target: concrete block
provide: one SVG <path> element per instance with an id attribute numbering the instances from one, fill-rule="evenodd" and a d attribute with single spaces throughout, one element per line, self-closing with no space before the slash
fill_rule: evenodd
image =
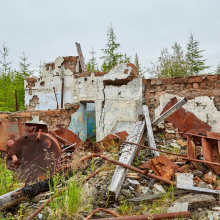
<path id="1" fill-rule="evenodd" d="M 188 211 L 188 207 L 189 203 L 187 202 L 183 203 L 175 203 L 174 206 L 173 206 L 168 209 L 168 213 L 176 212 L 187 211 Z"/>
<path id="2" fill-rule="evenodd" d="M 157 192 L 164 193 L 165 193 L 165 191 L 161 185 L 155 184 L 154 183 L 154 188 Z"/>
<path id="3" fill-rule="evenodd" d="M 190 173 L 177 173 L 176 172 L 175 177 L 177 184 L 191 186 L 193 186 L 193 179 L 194 175 Z"/>

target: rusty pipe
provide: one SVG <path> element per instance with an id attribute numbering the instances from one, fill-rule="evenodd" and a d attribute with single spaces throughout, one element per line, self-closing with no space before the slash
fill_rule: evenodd
<path id="1" fill-rule="evenodd" d="M 209 161 L 205 161 L 191 158 L 185 157 L 180 157 L 180 159 L 187 160 L 187 161 L 191 161 L 195 162 L 208 164 L 218 166 L 220 166 L 220 163 L 217 163 Z"/>
<path id="2" fill-rule="evenodd" d="M 99 211 L 103 211 L 108 213 L 117 217 L 119 217 L 121 216 L 107 209 L 103 208 L 98 208 L 93 211 L 92 212 L 90 215 L 85 218 L 87 220 L 91 218 L 95 213 Z"/>
<path id="3" fill-rule="evenodd" d="M 145 215 L 129 216 L 120 217 L 104 218 L 100 218 L 96 220 L 150 220 L 159 220 L 166 219 L 183 218 L 191 218 L 191 213 L 188 211 L 184 211 L 186 212 L 179 212 L 169 213 L 153 214 Z"/>

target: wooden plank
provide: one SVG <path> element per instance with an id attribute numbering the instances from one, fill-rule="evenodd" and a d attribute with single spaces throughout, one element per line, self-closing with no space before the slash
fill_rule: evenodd
<path id="1" fill-rule="evenodd" d="M 125 179 L 127 173 L 127 169 L 117 165 L 112 178 L 111 183 L 109 187 L 108 195 L 113 199 L 116 200 L 121 189 L 121 187 Z M 126 144 L 122 150 L 122 153 L 119 159 L 119 161 L 128 165 L 132 165 L 131 164 L 134 158 L 138 146 L 133 145 L 129 144 Z M 135 143 L 140 143 L 144 131 L 145 121 L 137 121 L 132 130 L 127 138 L 127 141 Z"/>
<path id="2" fill-rule="evenodd" d="M 145 117 L 146 122 L 147 132 L 148 146 L 154 149 L 156 149 L 156 146 L 153 133 L 152 127 L 150 119 L 149 112 L 147 105 L 144 105 L 142 108 L 143 113 Z M 151 156 L 156 157 L 160 155 L 159 152 L 155 151 L 152 150 L 151 152 Z"/>
<path id="3" fill-rule="evenodd" d="M 161 198 L 166 194 L 164 193 L 160 193 L 162 194 L 148 195 L 137 197 L 135 197 L 131 199 L 128 199 L 128 201 L 136 202 L 140 201 L 149 200 Z M 166 195 L 171 195 L 171 193 L 167 193 Z"/>
<path id="4" fill-rule="evenodd" d="M 203 188 L 189 186 L 187 185 L 176 184 L 178 185 L 176 186 L 178 189 L 182 189 L 198 193 L 209 194 L 215 194 L 219 195 L 220 194 L 220 190 L 215 190 Z"/>
<path id="5" fill-rule="evenodd" d="M 158 124 L 163 121 L 163 120 L 169 116 L 185 104 L 187 103 L 188 99 L 184 98 L 181 100 L 168 110 L 162 114 L 162 115 L 152 122 L 152 127 Z"/>

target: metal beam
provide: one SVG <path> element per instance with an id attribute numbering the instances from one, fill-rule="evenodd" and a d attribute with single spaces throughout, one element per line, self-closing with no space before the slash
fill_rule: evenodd
<path id="1" fill-rule="evenodd" d="M 182 100 L 181 100 L 168 110 L 155 120 L 152 123 L 152 127 L 158 124 L 163 121 L 163 120 L 169 116 L 181 107 L 188 102 L 188 99 L 184 97 Z"/>

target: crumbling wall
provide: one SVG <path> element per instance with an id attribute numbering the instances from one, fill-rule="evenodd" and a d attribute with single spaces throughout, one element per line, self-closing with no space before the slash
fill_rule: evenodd
<path id="1" fill-rule="evenodd" d="M 144 93 L 144 99 L 149 107 L 149 109 L 152 120 L 158 117 L 163 109 L 167 103 L 171 98 L 175 97 L 179 100 L 185 97 L 189 100 L 187 104 L 184 105 L 184 108 L 194 113 L 199 119 L 208 123 L 212 127 L 212 131 L 219 132 L 220 128 L 220 75 L 206 75 L 202 76 L 196 76 L 184 77 L 148 79 L 142 79 L 145 86 Z"/>
<path id="2" fill-rule="evenodd" d="M 74 105 L 72 109 L 70 110 L 45 110 L 39 111 L 41 110 L 35 111 L 21 111 L 12 113 L 10 112 L 0 112 L 0 121 L 3 120 L 11 121 L 12 122 L 16 122 L 18 117 L 21 117 L 22 122 L 36 122 L 48 125 L 48 129 L 51 131 L 57 130 L 60 126 L 67 128 L 68 128 L 71 120 L 71 115 L 75 112 L 76 112 L 79 107 L 79 105 Z"/>
<path id="3" fill-rule="evenodd" d="M 88 72 L 85 74 L 83 74 L 74 81 L 74 88 L 72 92 L 73 99 L 72 102 L 88 102 L 93 101 L 95 102 L 96 116 L 96 136 L 97 140 L 101 140 L 109 134 L 115 132 L 124 131 L 130 132 L 134 123 L 138 120 L 138 114 L 141 114 L 142 96 L 142 80 L 139 76 L 137 72 L 137 67 L 129 64 L 119 64 L 106 73 L 101 72 L 100 74 Z"/>
<path id="4" fill-rule="evenodd" d="M 56 92 L 59 105 L 60 106 L 61 99 L 62 77 L 64 78 L 64 105 L 71 105 L 77 103 L 81 103 L 94 102 L 96 111 L 96 122 L 97 140 L 100 140 L 112 132 L 117 132 L 126 130 L 129 133 L 134 123 L 138 120 L 138 116 L 141 112 L 142 94 L 142 80 L 139 76 L 137 67 L 132 64 L 120 64 L 114 67 L 109 72 L 100 72 L 94 73 L 89 71 L 81 73 L 76 71 L 81 71 L 78 64 L 78 68 L 77 66 L 78 58 L 68 64 L 65 57 L 58 57 L 54 63 L 46 64 L 43 70 L 43 76 L 38 81 L 33 83 L 33 79 L 29 79 L 25 84 L 26 88 L 25 97 L 25 102 L 28 109 L 35 110 L 39 110 L 56 109 L 57 104 L 54 92 L 54 87 Z M 76 133 L 80 132 L 80 137 L 83 141 L 87 137 L 85 129 L 86 112 L 84 111 L 85 107 L 81 106 L 75 114 L 73 114 L 69 128 Z M 30 91 L 30 85 L 31 89 L 31 94 Z"/>
<path id="5" fill-rule="evenodd" d="M 81 68 L 79 64 L 79 60 L 78 56 L 74 57 L 60 57 L 56 58 L 55 62 L 46 64 L 42 71 L 42 76 L 38 80 L 31 77 L 26 79 L 24 83 L 25 87 L 25 103 L 27 110 L 40 110 L 57 109 L 57 101 L 60 109 L 61 107 L 61 98 L 62 82 L 62 78 L 64 78 L 64 102 L 63 100 L 64 105 L 70 103 L 72 98 L 71 94 L 74 78 L 73 76 L 78 76 L 81 72 Z M 33 97 L 37 97 L 38 101 Z M 57 96 L 57 100 L 56 100 L 55 93 Z"/>

